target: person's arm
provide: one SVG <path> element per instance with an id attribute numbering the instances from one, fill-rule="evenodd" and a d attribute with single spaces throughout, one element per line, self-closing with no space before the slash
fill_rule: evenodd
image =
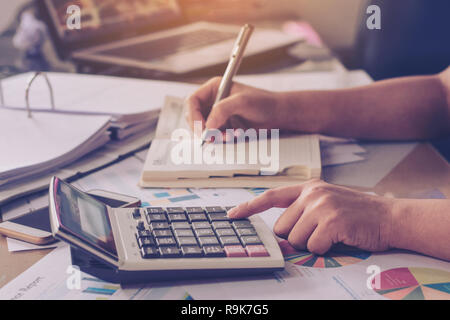
<path id="1" fill-rule="evenodd" d="M 188 118 L 192 127 L 194 121 L 201 121 L 206 127 L 223 129 L 230 128 L 260 128 L 288 130 L 310 133 L 319 133 L 336 136 L 373 140 L 416 140 L 443 137 L 450 134 L 450 68 L 438 75 L 399 78 L 377 82 L 370 85 L 349 89 L 284 92 L 270 92 L 235 83 L 229 97 L 223 100 L 211 111 L 211 107 L 221 78 L 215 78 L 206 83 L 187 100 L 189 108 Z"/>
<path id="2" fill-rule="evenodd" d="M 322 181 L 314 180 L 300 185 L 279 188 L 270 190 L 255 198 L 236 207 L 228 212 L 229 217 L 233 219 L 241 219 L 274 207 L 287 208 L 275 223 L 274 232 L 282 238 L 287 239 L 292 246 L 302 250 L 306 249 L 317 254 L 325 254 L 333 244 L 340 243 L 375 252 L 387 250 L 391 248 L 406 249 L 450 261 L 450 200 L 426 200 L 394 199 L 370 195 L 346 188 L 329 184 Z"/>
<path id="3" fill-rule="evenodd" d="M 289 92 L 282 94 L 282 98 L 291 108 L 296 110 L 288 120 L 287 128 L 309 132 L 316 132 L 336 136 L 373 140 L 408 140 L 436 138 L 450 134 L 450 68 L 438 75 L 407 77 L 381 81 L 366 86 L 349 89 L 318 91 L 309 91 Z"/>

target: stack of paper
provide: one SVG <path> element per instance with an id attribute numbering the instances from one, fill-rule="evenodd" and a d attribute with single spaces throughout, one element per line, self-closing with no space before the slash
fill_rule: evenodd
<path id="1" fill-rule="evenodd" d="M 140 185 L 146 187 L 272 187 L 297 183 L 313 178 L 320 178 L 321 168 L 319 139 L 317 135 L 298 135 L 264 138 L 259 137 L 253 140 L 230 143 L 210 143 L 202 146 L 199 138 L 192 134 L 184 116 L 184 109 L 183 100 L 176 98 L 168 97 L 166 104 L 161 113 L 156 132 L 155 139 L 151 145 L 143 171 Z M 172 136 L 176 131 L 187 134 L 184 138 L 179 140 Z"/>
<path id="2" fill-rule="evenodd" d="M 114 129 L 114 137 L 121 139 L 154 126 L 160 110 L 163 106 L 166 93 L 183 97 L 187 96 L 199 86 L 190 84 L 173 82 L 146 80 L 105 76 L 64 73 L 46 73 L 53 89 L 55 103 L 57 112 L 65 113 L 91 115 L 106 115 L 111 116 L 111 122 Z M 25 90 L 28 80 L 33 73 L 25 73 L 2 80 L 5 104 L 9 107 L 23 109 L 26 104 L 25 97 Z M 49 91 L 44 78 L 37 78 L 31 88 L 29 97 L 31 108 L 34 113 L 41 111 L 48 111 L 50 107 Z"/>
<path id="3" fill-rule="evenodd" d="M 0 160 L 0 185 L 10 183 L 34 176 L 55 168 L 59 168 L 71 163 L 103 145 L 109 141 L 110 116 L 95 116 L 87 117 L 79 115 L 72 115 L 44 112 L 33 114 L 32 118 L 27 118 L 27 113 L 21 110 L 2 109 L 0 111 L 0 149 L 2 153 Z"/>

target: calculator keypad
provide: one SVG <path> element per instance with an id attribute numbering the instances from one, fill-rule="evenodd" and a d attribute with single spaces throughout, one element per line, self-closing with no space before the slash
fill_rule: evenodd
<path id="1" fill-rule="evenodd" d="M 247 219 L 237 220 L 230 220 L 227 216 L 227 210 L 232 209 L 216 206 L 204 208 L 196 207 L 174 207 L 164 208 L 158 207 L 146 208 L 138 214 L 136 210 L 131 213 L 136 222 L 136 239 L 143 259 L 159 258 L 200 257 L 263 257 L 269 255 L 251 222 Z"/>

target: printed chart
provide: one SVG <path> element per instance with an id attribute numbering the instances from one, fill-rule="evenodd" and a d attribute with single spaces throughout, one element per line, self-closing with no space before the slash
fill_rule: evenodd
<path id="1" fill-rule="evenodd" d="M 160 206 L 171 206 L 176 204 L 180 202 L 199 199 L 199 196 L 193 193 L 188 189 L 164 189 L 166 190 L 161 190 L 153 192 L 149 198 L 145 199 L 146 201 L 141 203 L 143 207 L 151 206 L 155 207 Z"/>
<path id="2" fill-rule="evenodd" d="M 299 266 L 318 268 L 336 268 L 357 263 L 367 259 L 371 256 L 370 252 L 365 251 L 346 246 L 337 246 L 331 251 L 323 256 L 319 256 L 306 251 L 298 251 L 291 246 L 286 240 L 282 240 L 279 244 L 285 260 Z"/>
<path id="3" fill-rule="evenodd" d="M 372 288 L 379 294 L 387 298 L 394 300 L 450 300 L 450 272 L 436 269 L 414 267 L 408 268 L 399 268 L 391 269 L 381 272 L 377 282 L 377 276 L 372 280 Z"/>

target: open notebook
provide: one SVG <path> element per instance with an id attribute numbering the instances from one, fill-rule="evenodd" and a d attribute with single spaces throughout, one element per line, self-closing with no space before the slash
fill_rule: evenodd
<path id="1" fill-rule="evenodd" d="M 140 183 L 141 187 L 273 187 L 292 184 L 319 177 L 321 173 L 321 166 L 319 140 L 318 135 L 281 135 L 278 140 L 275 133 L 271 136 L 261 135 L 261 131 L 257 132 L 258 139 L 249 134 L 250 139 L 234 143 L 213 143 L 205 144 L 202 148 L 200 138 L 192 133 L 185 119 L 183 100 L 172 97 L 168 97 L 160 115 L 155 138 L 149 150 L 142 174 Z"/>

